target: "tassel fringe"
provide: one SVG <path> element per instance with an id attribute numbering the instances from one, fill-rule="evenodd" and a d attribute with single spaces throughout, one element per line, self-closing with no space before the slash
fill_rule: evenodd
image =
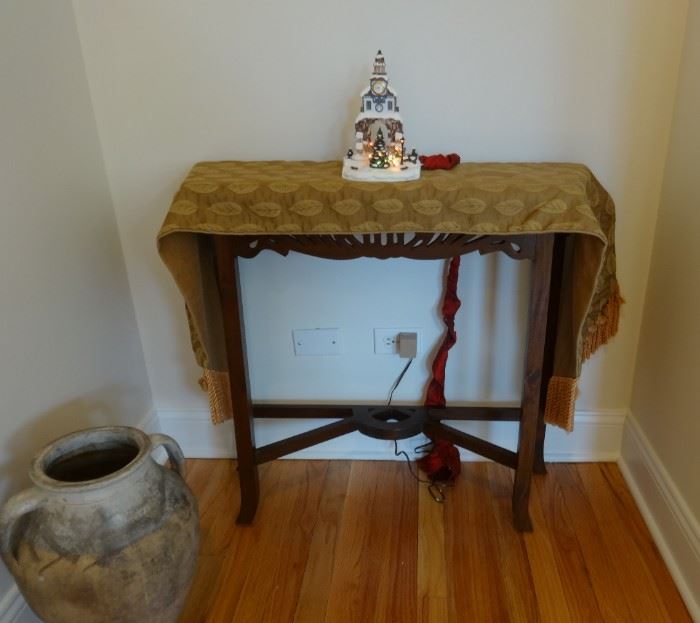
<path id="1" fill-rule="evenodd" d="M 574 425 L 575 402 L 578 392 L 576 378 L 560 377 L 552 377 L 548 384 L 544 418 L 545 422 L 562 428 L 568 432 L 572 432 Z M 620 308 L 624 301 L 620 293 L 617 282 L 613 281 L 610 296 L 603 307 L 600 314 L 593 325 L 589 327 L 581 347 L 581 361 L 587 360 L 602 346 L 615 336 L 618 330 L 620 313 Z"/>
<path id="2" fill-rule="evenodd" d="M 597 349 L 607 343 L 617 333 L 619 324 L 620 308 L 624 301 L 620 294 L 619 287 L 616 281 L 613 281 L 611 296 L 605 304 L 599 316 L 593 325 L 588 328 L 587 334 L 583 340 L 581 354 L 581 361 L 585 361 L 593 355 Z"/>
<path id="3" fill-rule="evenodd" d="M 228 373 L 206 369 L 203 370 L 203 375 L 199 380 L 200 387 L 208 393 L 210 413 L 213 424 L 218 424 L 232 418 L 233 416 Z"/>
<path id="4" fill-rule="evenodd" d="M 547 390 L 547 396 L 544 417 L 545 422 L 562 428 L 569 432 L 573 431 L 574 421 L 574 410 L 577 393 L 577 380 L 573 378 L 561 377 L 551 377 Z"/>

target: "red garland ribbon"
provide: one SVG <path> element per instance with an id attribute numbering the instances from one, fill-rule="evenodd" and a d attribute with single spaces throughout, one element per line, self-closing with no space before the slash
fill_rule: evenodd
<path id="1" fill-rule="evenodd" d="M 429 170 L 444 169 L 449 170 L 460 163 L 460 157 L 457 153 L 452 153 L 447 155 L 439 154 L 427 156 L 418 156 L 424 170 Z"/>
<path id="2" fill-rule="evenodd" d="M 432 368 L 432 377 L 427 389 L 425 403 L 426 407 L 444 408 L 446 404 L 444 392 L 445 372 L 448 356 L 448 352 L 457 341 L 457 336 L 454 326 L 455 315 L 462 304 L 457 294 L 457 288 L 460 260 L 460 255 L 451 259 L 448 270 L 445 292 L 442 307 L 443 320 L 447 329 L 441 345 L 433 361 Z M 455 445 L 445 440 L 434 439 L 432 451 L 417 462 L 419 468 L 434 482 L 453 482 L 460 472 L 461 468 L 459 452 Z"/>
<path id="3" fill-rule="evenodd" d="M 448 357 L 448 352 L 457 341 L 457 336 L 454 326 L 454 318 L 462 303 L 457 294 L 457 288 L 460 260 L 460 255 L 450 260 L 442 309 L 443 320 L 447 328 L 443 341 L 434 359 L 432 366 L 432 378 L 428 387 L 424 405 L 428 407 L 445 407 L 446 401 L 444 394 L 445 370 Z"/>

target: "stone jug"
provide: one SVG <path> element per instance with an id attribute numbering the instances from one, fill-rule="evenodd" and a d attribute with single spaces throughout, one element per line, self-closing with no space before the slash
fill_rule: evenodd
<path id="1" fill-rule="evenodd" d="M 84 430 L 67 435 L 48 445 L 34 458 L 30 472 L 34 486 L 10 498 L 0 513 L 0 544 L 2 556 L 29 605 L 46 623 L 174 623 L 182 609 L 195 569 L 199 538 L 199 521 L 196 501 L 183 479 L 184 458 L 181 449 L 171 437 L 159 434 L 149 435 L 132 427 L 105 427 Z M 157 446 L 165 447 L 174 471 L 161 466 L 150 457 Z"/>

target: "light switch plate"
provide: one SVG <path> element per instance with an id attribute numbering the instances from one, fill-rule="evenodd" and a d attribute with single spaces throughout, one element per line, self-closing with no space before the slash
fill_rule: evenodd
<path id="1" fill-rule="evenodd" d="M 340 329 L 336 328 L 318 328 L 316 329 L 297 329 L 292 331 L 293 335 L 294 351 L 296 356 L 312 356 L 339 355 L 341 351 Z"/>

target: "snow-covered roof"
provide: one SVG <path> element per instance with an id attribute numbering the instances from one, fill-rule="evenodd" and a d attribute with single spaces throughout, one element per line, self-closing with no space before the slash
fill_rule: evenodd
<path id="1" fill-rule="evenodd" d="M 384 110 L 380 112 L 373 110 L 359 113 L 355 120 L 355 124 L 356 123 L 364 119 L 395 119 L 402 123 L 402 119 L 399 113 L 392 111 Z"/>

